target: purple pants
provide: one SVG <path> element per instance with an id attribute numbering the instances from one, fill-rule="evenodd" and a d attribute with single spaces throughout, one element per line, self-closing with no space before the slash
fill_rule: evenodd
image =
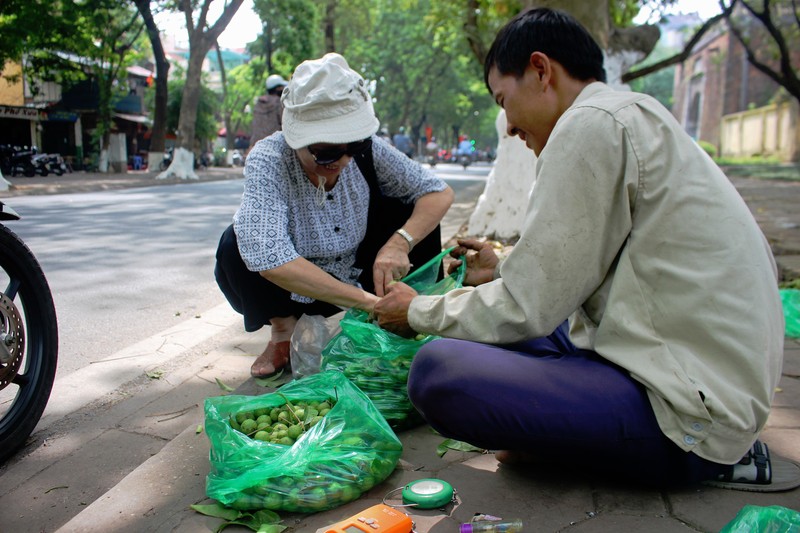
<path id="1" fill-rule="evenodd" d="M 712 478 L 725 467 L 684 451 L 664 436 L 657 423 L 643 386 L 631 378 L 626 371 L 602 358 L 595 352 L 577 349 L 569 339 L 565 322 L 549 336 L 509 345 L 491 345 L 452 339 L 441 339 L 426 344 L 419 350 L 410 369 L 408 389 L 410 400 L 431 426 L 445 437 L 467 442 L 485 449 L 522 451 L 541 458 L 542 463 L 616 479 L 658 486 L 689 484 Z"/>

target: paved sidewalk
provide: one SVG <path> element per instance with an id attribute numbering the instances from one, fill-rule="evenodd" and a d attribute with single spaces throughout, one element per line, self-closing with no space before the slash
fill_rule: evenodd
<path id="1" fill-rule="evenodd" d="M 52 433 L 52 444 L 39 447 L 31 459 L 39 465 L 34 475 L 12 469 L 0 470 L 0 504 L 0 522 L 10 531 L 107 532 L 213 532 L 222 521 L 195 513 L 188 506 L 194 503 L 210 503 L 205 496 L 204 478 L 208 471 L 208 438 L 196 428 L 203 423 L 202 398 L 222 393 L 214 382 L 217 377 L 244 394 L 267 393 L 245 375 L 251 359 L 241 355 L 257 353 L 263 341 L 243 332 L 237 321 L 194 349 L 194 353 L 164 366 L 165 378 L 156 382 L 141 381 L 106 399 L 97 409 L 77 411 Z M 609 531 L 718 532 L 744 505 L 780 505 L 800 511 L 800 489 L 782 493 L 756 494 L 701 487 L 672 491 L 651 491 L 621 486 L 599 480 L 553 478 L 538 472 L 500 467 L 493 455 L 450 451 L 440 458 L 435 451 L 442 439 L 423 426 L 398 434 L 405 446 L 399 467 L 389 478 L 356 501 L 330 511 L 309 515 L 280 513 L 289 532 L 313 532 L 381 501 L 385 494 L 415 479 L 434 477 L 449 481 L 458 492 L 458 503 L 442 510 L 410 511 L 418 533 L 449 533 L 477 512 L 510 518 L 521 518 L 527 531 L 605 532 Z M 776 251 L 777 260 L 785 278 L 800 277 L 800 182 L 769 182 L 740 178 L 732 178 Z M 787 338 L 783 373 L 772 414 L 762 438 L 774 453 L 800 461 L 800 342 Z M 91 190 L 89 182 L 107 188 L 155 184 L 151 173 L 130 185 L 131 176 L 109 177 L 85 176 L 83 185 L 76 179 L 73 190 Z M 35 182 L 59 178 L 18 178 L 19 186 L 11 194 L 51 194 L 54 186 Z M 469 217 L 470 205 L 460 205 L 449 227 L 459 228 Z M 206 179 L 234 179 L 242 175 L 224 172 Z M 126 472 L 121 465 L 128 463 L 141 465 Z M 55 455 L 64 457 L 54 466 L 48 461 Z M 236 525 L 225 531 L 250 531 Z M 85 480 L 88 471 L 98 479 Z M 94 474 L 99 464 L 104 475 Z"/>

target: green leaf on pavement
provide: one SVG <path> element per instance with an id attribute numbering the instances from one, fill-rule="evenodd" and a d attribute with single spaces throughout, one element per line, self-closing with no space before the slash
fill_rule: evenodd
<path id="1" fill-rule="evenodd" d="M 262 524 L 256 533 L 279 533 L 283 532 L 287 527 L 279 524 Z"/>
<path id="2" fill-rule="evenodd" d="M 199 424 L 196 429 L 196 434 L 199 434 L 203 432 L 203 425 L 201 424 Z"/>
<path id="3" fill-rule="evenodd" d="M 196 504 L 189 506 L 194 510 L 205 515 L 228 520 L 235 520 L 241 515 L 240 511 L 226 507 L 217 501 L 216 503 L 207 505 Z"/>
<path id="4" fill-rule="evenodd" d="M 469 452 L 483 452 L 483 449 L 464 442 L 451 439 L 445 439 L 437 448 L 437 456 L 442 457 L 450 449 L 458 451 Z"/>
<path id="5" fill-rule="evenodd" d="M 282 377 L 284 372 L 285 368 L 280 370 L 277 374 L 268 378 L 255 378 L 255 382 L 260 386 L 265 387 L 273 387 L 276 381 L 277 381 Z"/>
<path id="6" fill-rule="evenodd" d="M 153 370 L 149 371 L 146 372 L 146 376 L 151 379 L 160 379 L 164 376 L 165 372 L 163 369 L 158 368 Z"/>
<path id="7" fill-rule="evenodd" d="M 267 510 L 261 510 L 251 513 L 239 511 L 225 506 L 217 501 L 216 503 L 207 505 L 196 504 L 189 506 L 194 510 L 205 515 L 226 520 L 214 530 L 217 533 L 232 525 L 238 525 L 246 527 L 259 533 L 282 533 L 287 527 L 281 523 L 281 518 L 277 513 Z"/>
<path id="8" fill-rule="evenodd" d="M 235 390 L 233 387 L 229 386 L 221 381 L 219 378 L 215 378 L 216 382 L 221 389 L 227 392 L 231 392 Z"/>

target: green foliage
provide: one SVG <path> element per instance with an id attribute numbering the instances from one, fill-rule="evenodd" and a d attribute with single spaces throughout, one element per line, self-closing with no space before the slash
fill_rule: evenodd
<path id="1" fill-rule="evenodd" d="M 785 289 L 800 290 L 800 279 L 795 278 L 795 279 L 784 281 L 778 284 L 780 289 Z"/>
<path id="2" fill-rule="evenodd" d="M 81 32 L 85 30 L 83 22 L 83 5 L 67 0 L 3 0 L 0 12 L 0 65 L 9 60 L 21 62 L 22 54 L 40 50 L 70 49 L 69 41 L 83 39 Z"/>
<path id="3" fill-rule="evenodd" d="M 672 108 L 673 100 L 674 80 L 675 66 L 670 66 L 653 73 L 634 80 L 630 83 L 631 90 L 652 96 L 668 109 Z M 680 51 L 666 46 L 660 41 L 645 60 L 638 64 L 636 68 L 642 68 L 658 62 L 674 55 Z"/>
<path id="4" fill-rule="evenodd" d="M 261 18 L 263 25 L 263 33 L 249 48 L 250 52 L 265 59 L 265 67 L 273 66 L 270 72 L 261 72 L 264 78 L 269 74 L 277 73 L 287 77 L 293 71 L 295 66 L 304 60 L 318 56 L 322 48 L 321 19 L 321 5 L 313 0 L 253 0 L 253 7 L 256 14 Z"/>
<path id="5" fill-rule="evenodd" d="M 201 84 L 201 91 L 197 109 L 197 114 L 195 130 L 195 142 L 201 146 L 207 141 L 217 138 L 218 126 L 216 116 L 220 107 L 220 97 L 205 84 Z M 177 68 L 169 82 L 167 113 L 167 132 L 177 133 L 186 74 Z"/>
<path id="6" fill-rule="evenodd" d="M 264 62 L 262 58 L 257 58 L 248 63 L 234 68 L 227 73 L 226 96 L 220 107 L 220 111 L 224 114 L 229 114 L 234 130 L 243 129 L 249 129 L 252 118 L 252 109 L 247 106 L 252 106 L 255 98 L 265 92 L 263 72 L 265 71 Z"/>
<path id="7" fill-rule="evenodd" d="M 238 525 L 246 527 L 259 533 L 280 533 L 285 530 L 287 526 L 283 525 L 279 516 L 274 512 L 267 510 L 260 510 L 252 512 L 241 511 L 227 507 L 216 501 L 211 504 L 194 504 L 189 506 L 193 510 L 204 515 L 224 520 L 215 531 L 220 531 L 231 525 Z"/>
<path id="8" fill-rule="evenodd" d="M 747 167 L 770 166 L 780 164 L 780 159 L 774 156 L 764 157 L 766 156 L 755 155 L 757 156 L 741 157 L 732 157 L 722 156 L 714 158 L 715 162 L 720 166 L 743 166 Z"/>
<path id="9" fill-rule="evenodd" d="M 717 152 L 716 146 L 715 146 L 709 142 L 701 140 L 698 140 L 697 143 L 709 156 L 713 158 L 716 156 Z"/>
<path id="10" fill-rule="evenodd" d="M 370 15 L 371 28 L 358 38 L 352 35 L 347 38 L 350 43 L 344 54 L 353 68 L 361 73 L 372 85 L 376 112 L 383 126 L 392 134 L 402 126 L 410 128 L 413 137 L 423 135 L 425 126 L 431 126 L 441 146 L 452 145 L 458 132 L 468 130 L 468 134 L 494 144 L 496 138 L 493 125 L 497 113 L 494 104 L 483 86 L 480 66 L 471 55 L 463 35 L 449 30 L 442 22 L 439 3 L 426 0 L 386 0 L 376 3 Z"/>
<path id="11" fill-rule="evenodd" d="M 609 2 L 609 6 L 610 16 L 613 24 L 619 27 L 626 27 L 632 25 L 634 19 L 639 12 L 641 2 L 638 0 L 620 0 L 616 2 L 613 1 Z"/>

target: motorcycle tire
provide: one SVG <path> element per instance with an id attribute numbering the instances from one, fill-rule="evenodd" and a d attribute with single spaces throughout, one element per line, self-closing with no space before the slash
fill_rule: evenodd
<path id="1" fill-rule="evenodd" d="M 56 375 L 58 351 L 58 332 L 55 308 L 49 285 L 38 262 L 27 246 L 6 226 L 0 224 L 0 314 L 0 330 L 11 359 L 5 363 L 0 363 L 0 397 L 4 400 L 0 405 L 0 464 L 4 462 L 23 446 L 41 417 L 48 401 Z"/>

